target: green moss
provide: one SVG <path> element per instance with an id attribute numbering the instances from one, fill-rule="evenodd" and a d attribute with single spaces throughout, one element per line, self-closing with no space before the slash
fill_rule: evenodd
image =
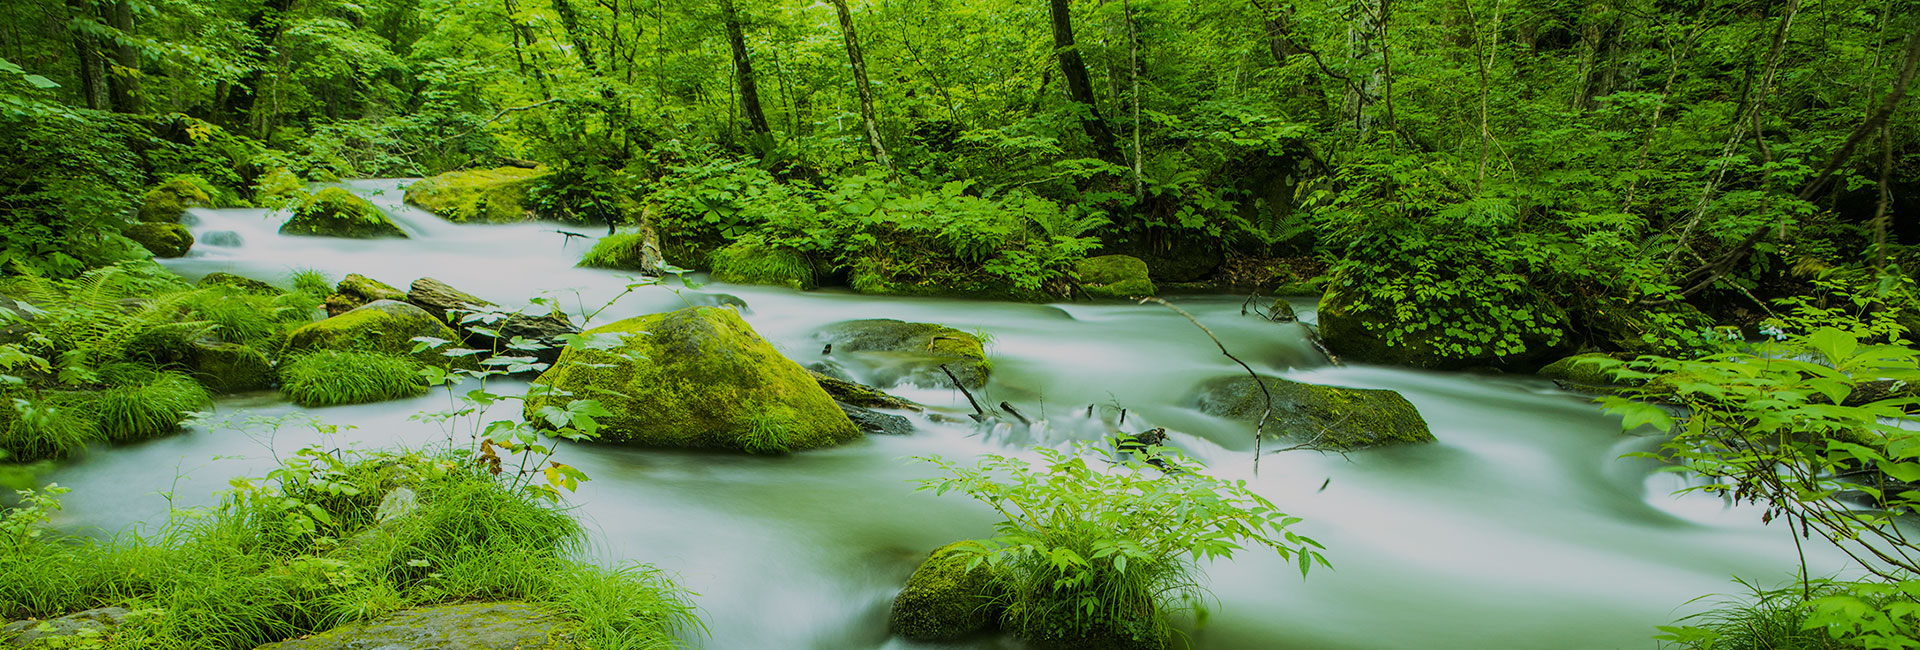
<path id="1" fill-rule="evenodd" d="M 1436 440 L 1414 406 L 1398 393 L 1389 390 L 1357 389 L 1310 384 L 1263 376 L 1261 382 L 1272 399 L 1272 410 L 1265 424 L 1264 433 L 1301 441 L 1317 440 L 1318 444 L 1337 449 L 1347 449 L 1396 444 L 1430 442 Z M 1267 405 L 1266 398 L 1250 377 L 1231 375 L 1204 383 L 1194 401 L 1197 408 L 1207 414 L 1249 421 L 1257 421 Z"/>
<path id="2" fill-rule="evenodd" d="M 128 442 L 148 439 L 175 432 L 188 415 L 211 405 L 211 399 L 202 385 L 185 375 L 173 372 L 157 373 L 147 381 L 133 385 L 110 387 L 94 397 L 93 412 L 101 435 L 112 442 Z"/>
<path id="3" fill-rule="evenodd" d="M 282 391 L 295 403 L 304 406 L 326 406 L 377 402 L 425 394 L 429 387 L 424 377 L 419 374 L 424 366 L 410 357 L 370 352 L 342 352 L 327 350 L 295 356 L 281 367 Z"/>
<path id="4" fill-rule="evenodd" d="M 363 303 L 368 303 L 381 300 L 407 301 L 407 293 L 387 284 L 360 274 L 347 274 L 335 287 L 335 292 L 347 295 Z"/>
<path id="5" fill-rule="evenodd" d="M 294 214 L 279 230 L 280 234 L 358 238 L 394 237 L 407 238 L 406 234 L 385 215 L 380 212 L 369 202 L 342 188 L 330 187 L 321 190 L 308 197 L 295 209 Z"/>
<path id="6" fill-rule="evenodd" d="M 234 392 L 267 388 L 272 386 L 278 377 L 270 359 L 260 350 L 243 343 L 197 343 L 185 363 L 194 379 L 210 390 L 218 392 Z"/>
<path id="7" fill-rule="evenodd" d="M 306 183 L 296 175 L 284 168 L 277 167 L 270 170 L 256 181 L 254 192 L 255 202 L 264 207 L 278 209 L 303 202 L 309 197 L 305 189 Z"/>
<path id="8" fill-rule="evenodd" d="M 156 257 L 173 258 L 184 256 L 194 244 L 194 238 L 186 227 L 176 223 L 141 222 L 127 225 L 122 230 L 123 235 L 151 251 Z"/>
<path id="9" fill-rule="evenodd" d="M 1280 296 L 1308 296 L 1321 295 L 1328 281 L 1328 276 L 1322 275 L 1297 283 L 1281 285 L 1272 290 L 1272 294 Z"/>
<path id="10" fill-rule="evenodd" d="M 816 286 L 812 266 L 802 254 L 789 249 L 741 242 L 737 242 L 715 252 L 710 257 L 713 278 L 718 281 L 739 284 L 758 284 L 784 286 L 799 290 L 810 290 Z"/>
<path id="11" fill-rule="evenodd" d="M 919 405 L 874 388 L 809 370 L 811 376 L 835 400 L 849 405 L 871 409 L 875 408 L 921 410 Z"/>
<path id="12" fill-rule="evenodd" d="M 973 555 L 954 551 L 967 547 L 979 547 L 979 542 L 968 540 L 947 545 L 933 551 L 912 574 L 905 587 L 895 599 L 890 612 L 889 627 L 894 634 L 916 641 L 947 641 L 957 639 L 992 628 L 999 615 L 996 604 L 1000 588 L 985 562 L 969 570 L 967 566 Z"/>
<path id="13" fill-rule="evenodd" d="M 533 220 L 536 216 L 528 199 L 528 192 L 542 172 L 530 169 L 508 167 L 495 169 L 454 171 L 418 181 L 408 186 L 405 191 L 406 201 L 453 222 L 502 223 Z"/>
<path id="14" fill-rule="evenodd" d="M 882 352 L 893 353 L 932 370 L 939 377 L 930 383 L 934 385 L 946 385 L 951 382 L 936 367 L 944 364 L 963 385 L 969 388 L 984 386 L 991 371 L 991 364 L 986 359 L 982 342 L 978 336 L 943 325 L 927 323 L 912 323 L 891 319 L 863 319 L 832 324 L 823 330 L 819 338 L 833 346 L 835 352 Z"/>
<path id="15" fill-rule="evenodd" d="M 647 266 L 648 256 L 645 250 L 645 238 L 640 232 L 621 232 L 601 238 L 582 258 L 578 265 L 583 267 L 638 271 L 652 271 Z"/>
<path id="16" fill-rule="evenodd" d="M 1035 302 L 1048 300 L 1054 297 L 1044 291 L 1024 289 L 974 268 L 967 268 L 938 260 L 914 259 L 898 259 L 882 256 L 869 256 L 855 260 L 848 270 L 848 286 L 858 293 L 877 295 L 944 297 L 958 297 Z"/>
<path id="17" fill-rule="evenodd" d="M 1594 387 L 1622 386 L 1632 385 L 1629 383 L 1616 381 L 1613 377 L 1612 367 L 1589 362 L 1595 360 L 1623 360 L 1620 355 L 1604 353 L 1585 353 L 1562 358 L 1542 368 L 1537 374 L 1543 377 Z M 1629 359 L 1633 355 L 1624 355 Z"/>
<path id="18" fill-rule="evenodd" d="M 551 390 L 531 393 L 525 404 L 527 419 L 535 422 L 542 407 L 562 407 L 573 398 L 596 398 L 615 415 L 599 419 L 603 440 L 646 446 L 711 448 L 750 451 L 801 450 L 837 444 L 861 437 L 861 433 L 807 372 L 773 348 L 729 308 L 698 307 L 624 320 L 587 331 L 589 336 L 620 341 L 610 349 L 569 345 L 556 364 L 534 382 Z"/>
<path id="19" fill-rule="evenodd" d="M 269 283 L 225 272 L 213 272 L 204 276 L 196 283 L 196 287 L 226 287 L 244 293 L 262 296 L 275 296 L 285 293 Z"/>
<path id="20" fill-rule="evenodd" d="M 215 190 L 205 180 L 189 175 L 180 175 L 167 180 L 146 193 L 138 212 L 139 221 L 154 223 L 178 223 L 188 207 L 213 205 Z"/>
<path id="21" fill-rule="evenodd" d="M 290 333 L 283 355 L 327 350 L 372 352 L 395 356 L 410 356 L 422 363 L 444 367 L 450 364 L 455 367 L 474 368 L 478 364 L 470 357 L 447 358 L 440 351 L 429 349 L 414 354 L 414 337 L 429 337 L 458 342 L 459 336 L 450 327 L 429 313 L 413 305 L 391 300 L 380 300 L 327 319 L 306 325 Z"/>
<path id="22" fill-rule="evenodd" d="M 1129 298 L 1155 295 L 1155 288 L 1149 277 L 1149 270 L 1146 263 L 1135 257 L 1124 255 L 1108 255 L 1082 259 L 1076 267 L 1082 290 L 1092 298 Z"/>

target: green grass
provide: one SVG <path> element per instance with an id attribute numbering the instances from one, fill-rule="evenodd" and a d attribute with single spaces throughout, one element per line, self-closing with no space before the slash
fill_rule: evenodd
<path id="1" fill-rule="evenodd" d="M 37 393 L 0 394 L 6 403 L 0 405 L 0 450 L 6 451 L 10 461 L 30 461 L 67 457 L 98 438 L 98 429 L 86 406 L 87 393 L 63 391 L 46 391 Z"/>
<path id="2" fill-rule="evenodd" d="M 424 366 L 408 358 L 369 352 L 320 351 L 293 358 L 281 366 L 282 391 L 297 404 L 304 406 L 326 406 L 375 402 L 414 396 L 425 393 L 429 385 L 419 372 Z"/>
<path id="3" fill-rule="evenodd" d="M 534 493 L 510 488 L 458 457 L 382 452 L 343 454 L 308 450 L 267 479 L 237 491 L 219 507 L 191 516 L 177 516 L 152 535 L 123 534 L 107 542 L 56 536 L 33 523 L 47 509 L 18 509 L 0 524 L 0 619 L 48 618 L 100 606 L 123 606 L 142 616 L 117 632 L 115 647 L 244 650 L 417 606 L 487 600 L 523 600 L 552 611 L 578 627 L 574 647 L 596 649 L 675 648 L 677 631 L 702 631 L 684 591 L 649 567 L 599 568 L 575 560 L 583 539 L 582 529 L 566 512 Z M 383 496 L 402 484 L 418 492 L 415 514 L 381 525 L 372 516 Z M 327 514 L 326 522 L 302 532 L 288 524 L 310 512 L 308 504 Z M 17 530 L 46 533 L 35 536 L 4 533 Z"/>
<path id="4" fill-rule="evenodd" d="M 210 405 L 211 401 L 208 391 L 192 378 L 176 372 L 153 373 L 152 378 L 143 382 L 107 388 L 95 395 L 92 410 L 101 436 L 113 443 L 144 440 L 175 432 L 189 415 Z"/>
<path id="5" fill-rule="evenodd" d="M 289 277 L 295 292 L 306 294 L 319 298 L 323 298 L 333 292 L 336 282 L 323 272 L 316 269 L 301 269 L 292 272 Z"/>
<path id="6" fill-rule="evenodd" d="M 743 242 L 735 243 L 714 252 L 710 260 L 714 280 L 738 284 L 756 284 L 784 286 L 798 290 L 808 290 L 815 287 L 814 273 L 811 265 L 802 254 L 789 249 Z"/>
<path id="7" fill-rule="evenodd" d="M 643 263 L 643 235 L 636 232 L 623 232 L 601 238 L 582 258 L 577 266 L 622 270 L 646 270 Z"/>

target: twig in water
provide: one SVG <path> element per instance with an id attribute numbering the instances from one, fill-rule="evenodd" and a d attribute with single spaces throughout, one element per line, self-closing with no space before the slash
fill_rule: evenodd
<path id="1" fill-rule="evenodd" d="M 974 408 L 975 412 L 971 417 L 978 422 L 984 422 L 986 418 L 986 413 L 973 396 L 961 383 L 957 378 L 945 364 L 940 364 L 940 369 L 947 375 L 954 386 L 961 391 L 969 403 Z"/>
<path id="2" fill-rule="evenodd" d="M 1263 411 L 1256 423 L 1253 468 L 1257 477 L 1265 422 L 1272 414 L 1272 397 L 1269 390 L 1258 374 L 1246 363 L 1232 354 L 1214 333 L 1189 312 L 1158 297 L 1147 297 L 1140 300 L 1141 305 L 1152 302 L 1166 307 L 1183 316 L 1209 337 L 1216 345 L 1222 353 L 1245 370 L 1263 395 Z"/>

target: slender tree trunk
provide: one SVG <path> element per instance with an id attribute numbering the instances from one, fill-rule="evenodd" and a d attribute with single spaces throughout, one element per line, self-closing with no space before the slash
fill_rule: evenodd
<path id="1" fill-rule="evenodd" d="M 1129 74 L 1131 83 L 1132 135 L 1132 163 L 1133 189 L 1137 203 L 1144 202 L 1143 161 L 1141 111 L 1142 98 L 1140 56 L 1141 45 L 1136 21 L 1131 0 L 1122 0 L 1126 23 L 1129 43 Z"/>
<path id="2" fill-rule="evenodd" d="M 1118 148 L 1116 139 L 1099 112 L 1086 66 L 1075 43 L 1068 0 L 1049 0 L 1052 31 L 1057 61 L 1071 100 L 1081 105 L 1085 112 L 1081 120 L 1083 128 L 1091 139 L 1097 155 L 1104 160 L 1118 165 L 1126 163 Z"/>
<path id="3" fill-rule="evenodd" d="M 1374 106 L 1380 100 L 1380 89 L 1384 83 L 1384 62 L 1379 43 L 1384 4 L 1389 0 L 1358 0 L 1351 5 L 1355 14 L 1349 23 L 1348 42 L 1349 83 L 1342 111 L 1343 121 L 1355 128 L 1355 142 L 1365 142 L 1375 125 L 1376 117 Z"/>
<path id="4" fill-rule="evenodd" d="M 1872 221 L 1874 237 L 1873 264 L 1876 271 L 1884 272 L 1887 258 L 1888 228 L 1891 217 L 1890 211 L 1892 200 L 1890 178 L 1893 165 L 1893 143 L 1890 126 L 1882 125 L 1881 131 L 1882 156 L 1879 183 L 1879 193 L 1875 215 Z"/>
<path id="5" fill-rule="evenodd" d="M 265 119 L 255 119 L 257 97 L 266 82 L 268 68 L 275 55 L 275 45 L 285 23 L 285 13 L 291 8 L 292 0 L 266 0 L 258 11 L 248 17 L 246 27 L 252 37 L 252 46 L 243 54 L 249 69 L 237 85 L 228 93 L 225 111 L 228 118 L 233 124 L 264 123 Z M 264 135 L 256 130 L 242 129 L 255 135 Z"/>
<path id="6" fill-rule="evenodd" d="M 139 113 L 142 108 L 139 90 L 140 82 L 140 64 L 138 50 L 128 42 L 118 42 L 113 49 L 114 61 L 107 78 L 112 110 L 122 113 Z M 124 35 L 130 37 L 135 29 L 131 2 L 122 0 L 102 9 L 109 25 Z"/>
<path id="7" fill-rule="evenodd" d="M 94 36 L 79 29 L 69 29 L 76 52 L 81 98 L 88 109 L 108 110 L 111 106 L 106 77 L 107 73 L 105 60 L 101 53 L 98 41 Z M 74 21 L 91 21 L 96 14 L 84 3 L 77 0 L 68 0 L 68 6 Z"/>
<path id="8" fill-rule="evenodd" d="M 857 31 L 846 0 L 832 0 L 840 23 L 854 79 L 867 140 L 877 160 L 892 174 L 894 167 L 878 128 L 873 96 Z"/>
<path id="9" fill-rule="evenodd" d="M 740 104 L 751 132 L 759 134 L 769 134 L 771 130 L 761 106 L 756 79 L 751 63 L 738 13 L 733 0 L 720 0 L 723 18 L 731 49 L 738 85 Z"/>

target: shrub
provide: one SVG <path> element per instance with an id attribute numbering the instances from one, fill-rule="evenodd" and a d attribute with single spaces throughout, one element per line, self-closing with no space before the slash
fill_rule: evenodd
<path id="1" fill-rule="evenodd" d="M 1003 627 L 1022 637 L 1045 645 L 1094 644 L 1086 647 L 1164 647 L 1172 634 L 1164 615 L 1205 594 L 1195 577 L 1197 561 L 1231 557 L 1244 541 L 1264 546 L 1297 561 L 1303 577 L 1314 563 L 1325 565 L 1318 543 L 1286 530 L 1300 519 L 1281 514 L 1272 503 L 1246 489 L 1243 482 L 1226 482 L 1195 472 L 1165 473 L 1147 460 L 1200 469 L 1194 461 L 1157 447 L 1108 466 L 1096 459 L 1089 463 L 1087 447 L 1080 446 L 1072 453 L 1042 448 L 1037 463 L 991 454 L 972 467 L 931 457 L 921 459 L 944 469 L 946 477 L 921 480 L 921 490 L 963 491 L 1003 515 L 993 538 L 978 546 L 962 545 L 953 550 L 994 565 L 1005 584 Z"/>
<path id="2" fill-rule="evenodd" d="M 428 388 L 427 380 L 418 373 L 424 366 L 409 358 L 370 352 L 319 351 L 297 357 L 286 362 L 281 366 L 282 391 L 297 404 L 304 406 L 327 406 L 384 401 L 423 394 Z"/>

